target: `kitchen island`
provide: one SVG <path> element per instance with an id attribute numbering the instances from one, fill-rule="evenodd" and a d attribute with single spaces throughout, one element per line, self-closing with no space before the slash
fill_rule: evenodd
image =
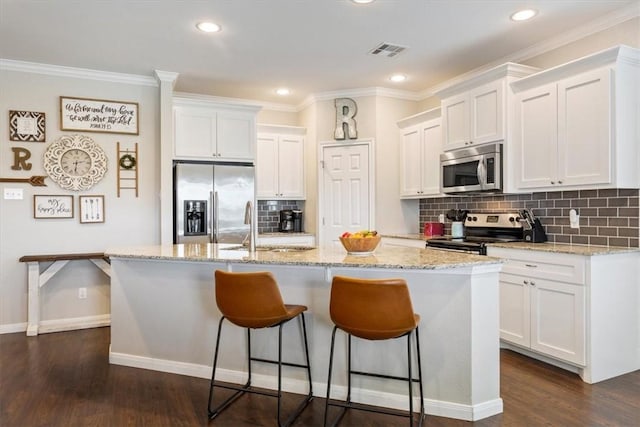
<path id="1" fill-rule="evenodd" d="M 498 278 L 502 262 L 494 258 L 428 249 L 392 247 L 379 247 L 374 254 L 367 256 L 348 255 L 341 247 L 304 250 L 260 250 L 254 253 L 235 245 L 196 244 L 107 249 L 107 253 L 111 260 L 111 334 L 110 363 L 210 379 L 217 323 L 221 315 L 215 304 L 213 273 L 218 269 L 229 271 L 270 271 L 276 277 L 285 303 L 308 305 L 307 319 L 314 394 L 323 397 L 326 392 L 329 347 L 332 327 L 328 309 L 332 276 L 339 275 L 366 278 L 400 277 L 407 280 L 415 312 L 421 315 L 420 333 L 426 412 L 430 414 L 468 420 L 477 420 L 502 412 L 502 401 L 499 394 L 499 347 Z M 354 367 L 398 376 L 406 372 L 406 341 L 396 340 L 372 343 L 355 339 L 354 344 Z M 408 408 L 406 383 L 366 378 L 353 378 L 353 401 L 401 409 Z M 228 323 L 223 330 L 222 345 L 217 376 L 221 380 L 242 384 L 246 378 L 245 332 Z M 333 397 L 344 398 L 346 392 L 345 335 L 339 334 L 337 343 L 332 392 Z M 253 356 L 275 358 L 277 330 L 269 329 L 255 332 L 252 346 Z M 285 357 L 291 361 L 302 361 L 297 322 L 285 325 Z M 254 368 L 254 386 L 276 389 L 275 368 L 258 364 Z M 284 369 L 283 390 L 296 393 L 306 393 L 304 373 Z"/>

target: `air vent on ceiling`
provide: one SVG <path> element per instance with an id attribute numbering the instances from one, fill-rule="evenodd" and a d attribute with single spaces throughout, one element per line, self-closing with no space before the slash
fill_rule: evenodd
<path id="1" fill-rule="evenodd" d="M 370 54 L 379 56 L 394 57 L 406 50 L 407 48 L 402 46 L 390 44 L 391 43 L 382 43 L 369 52 Z"/>

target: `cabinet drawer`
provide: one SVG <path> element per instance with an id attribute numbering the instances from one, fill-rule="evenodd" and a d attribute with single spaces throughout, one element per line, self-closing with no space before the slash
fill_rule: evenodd
<path id="1" fill-rule="evenodd" d="M 488 255 L 505 259 L 507 260 L 503 266 L 502 272 L 519 275 L 582 285 L 585 285 L 585 258 L 579 255 L 562 254 L 549 252 L 542 252 L 523 250 L 517 250 L 502 248 L 490 248 L 488 250 Z"/>

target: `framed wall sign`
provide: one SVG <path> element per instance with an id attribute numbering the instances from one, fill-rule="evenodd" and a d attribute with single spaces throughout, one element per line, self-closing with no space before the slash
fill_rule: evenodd
<path id="1" fill-rule="evenodd" d="M 100 223 L 104 222 L 104 196 L 100 195 L 93 195 L 89 196 L 79 196 L 79 211 L 80 223 Z"/>
<path id="2" fill-rule="evenodd" d="M 10 141 L 29 142 L 45 142 L 45 113 L 41 112 L 18 111 L 10 110 L 9 113 L 9 137 Z"/>
<path id="3" fill-rule="evenodd" d="M 53 219 L 74 218 L 74 195 L 34 195 L 34 207 L 33 216 L 37 219 L 42 219 L 44 218 Z"/>
<path id="4" fill-rule="evenodd" d="M 60 96 L 60 110 L 61 130 L 112 133 L 138 135 L 139 131 L 138 124 L 138 103 L 98 99 L 78 98 Z"/>

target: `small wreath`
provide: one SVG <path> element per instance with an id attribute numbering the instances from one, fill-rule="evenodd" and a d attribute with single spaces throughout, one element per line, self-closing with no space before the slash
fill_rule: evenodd
<path id="1" fill-rule="evenodd" d="M 136 159 L 130 154 L 125 154 L 120 158 L 119 163 L 120 167 L 127 170 L 132 169 L 136 166 Z"/>

